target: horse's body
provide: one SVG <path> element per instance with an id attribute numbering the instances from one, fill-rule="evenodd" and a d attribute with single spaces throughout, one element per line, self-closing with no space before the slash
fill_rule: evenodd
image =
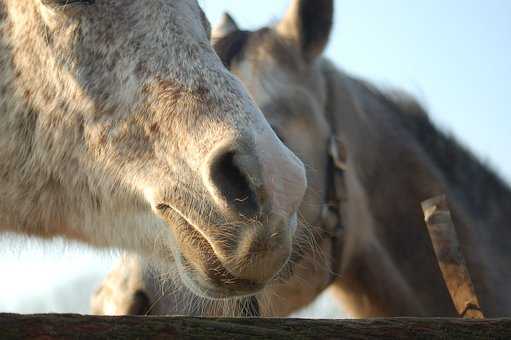
<path id="1" fill-rule="evenodd" d="M 340 70 L 320 55 L 328 36 L 331 1 L 294 1 L 286 17 L 274 27 L 251 32 L 240 31 L 235 23 L 228 18 L 214 31 L 215 47 L 226 65 L 242 80 L 274 128 L 286 143 L 307 164 L 309 188 L 300 211 L 304 221 L 312 227 L 319 252 L 309 251 L 296 266 L 294 274 L 289 280 L 276 283 L 261 293 L 263 315 L 285 315 L 311 302 L 330 282 L 330 269 L 339 274 L 332 286 L 349 312 L 355 316 L 453 316 L 457 315 L 438 266 L 424 221 L 421 202 L 439 194 L 447 194 L 464 253 L 484 312 L 488 316 L 511 315 L 511 249 L 508 245 L 511 238 L 511 193 L 507 185 L 456 141 L 442 133 L 432 124 L 422 107 L 404 93 L 382 91 Z M 215 304 L 193 304 L 183 289 L 159 284 L 168 277 L 152 272 L 149 266 L 131 258 L 128 264 L 121 264 L 105 281 L 93 300 L 93 311 L 98 313 L 221 314 L 227 312 Z M 320 212 L 328 200 L 325 183 L 337 183 L 329 177 L 327 152 L 329 137 L 333 132 L 339 142 L 338 149 L 346 149 L 343 182 L 336 187 L 344 229 L 343 238 L 338 241 L 322 236 L 328 223 Z M 150 304 L 133 304 L 134 296 Z M 330 259 L 332 245 L 337 261 Z"/>
<path id="2" fill-rule="evenodd" d="M 483 310 L 487 316 L 503 316 L 511 314 L 511 297 L 508 293 L 511 282 L 511 253 L 507 244 L 511 234 L 508 221 L 511 217 L 511 193 L 507 185 L 456 141 L 442 133 L 432 124 L 424 110 L 415 101 L 404 95 L 387 95 L 361 81 L 344 75 L 327 64 L 326 73 L 331 87 L 336 89 L 338 95 L 332 98 L 339 135 L 349 152 L 346 174 L 347 197 L 346 236 L 341 271 L 344 277 L 335 283 L 342 298 L 356 315 L 371 316 L 415 315 L 442 316 L 456 315 L 440 271 L 424 221 L 420 202 L 443 193 L 447 195 L 457 232 Z M 339 95 L 350 92 L 350 98 Z M 369 157 L 366 150 L 372 150 Z"/>
<path id="3" fill-rule="evenodd" d="M 0 0 L 0 230 L 45 237 L 62 236 L 102 247 L 117 247 L 149 256 L 165 271 L 178 270 L 187 286 L 198 294 L 214 297 L 239 296 L 257 291 L 286 265 L 294 239 L 302 237 L 303 230 L 296 230 L 296 210 L 306 186 L 303 165 L 278 139 L 239 81 L 227 71 L 211 47 L 209 23 L 195 0 L 121 1 Z"/>

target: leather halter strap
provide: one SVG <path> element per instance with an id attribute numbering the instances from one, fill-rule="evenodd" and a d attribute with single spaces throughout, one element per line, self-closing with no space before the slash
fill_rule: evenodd
<path id="1" fill-rule="evenodd" d="M 340 191 L 344 191 L 344 179 L 345 163 L 342 161 L 343 157 L 339 148 L 339 142 L 336 136 L 332 135 L 329 142 L 329 156 L 326 174 L 326 187 L 324 203 L 321 215 L 321 224 L 323 228 L 323 238 L 330 238 L 330 276 L 327 287 L 333 283 L 340 275 L 335 271 L 340 267 L 341 256 L 337 248 L 343 237 L 345 228 L 342 222 L 341 203 L 344 198 Z"/>

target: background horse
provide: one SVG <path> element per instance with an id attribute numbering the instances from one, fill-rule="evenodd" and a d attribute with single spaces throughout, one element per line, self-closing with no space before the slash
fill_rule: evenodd
<path id="1" fill-rule="evenodd" d="M 509 294 L 511 254 L 507 245 L 511 232 L 508 223 L 511 212 L 511 196 L 507 185 L 456 141 L 436 128 L 423 108 L 411 97 L 401 91 L 380 89 L 340 70 L 321 56 L 331 27 L 332 1 L 294 1 L 283 19 L 274 26 L 251 32 L 241 30 L 229 16 L 214 31 L 215 47 L 223 62 L 242 80 L 279 136 L 306 163 L 309 188 L 300 209 L 303 223 L 310 226 L 313 243 L 304 253 L 289 280 L 275 282 L 258 296 L 264 315 L 282 316 L 306 305 L 330 284 L 351 315 L 360 317 L 383 316 L 457 316 L 438 265 L 424 221 L 421 202 L 441 193 L 447 194 L 464 253 L 486 316 L 502 316 L 511 314 L 511 302 Z M 162 277 L 132 257 L 126 264 L 121 264 L 105 281 L 93 300 L 93 311 L 99 313 L 137 313 L 214 315 L 238 312 L 236 304 L 230 310 L 221 303 L 196 301 L 176 284 L 160 285 Z M 342 170 L 335 169 L 328 155 L 332 139 Z M 342 237 L 331 237 L 331 231 L 341 219 L 343 227 Z M 134 296 L 148 304 L 133 304 Z M 339 205 L 329 212 L 333 201 Z M 330 196 L 333 187 L 336 197 Z"/>

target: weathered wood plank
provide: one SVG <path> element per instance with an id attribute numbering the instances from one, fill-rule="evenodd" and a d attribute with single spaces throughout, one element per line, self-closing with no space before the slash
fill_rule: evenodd
<path id="1" fill-rule="evenodd" d="M 469 318 L 484 319 L 484 316 L 480 306 L 479 300 L 476 294 L 470 274 L 458 238 L 448 205 L 447 199 L 444 194 L 422 202 L 422 207 L 425 217 L 426 223 L 433 246 L 443 277 L 455 306 L 460 316 Z"/>
<path id="2" fill-rule="evenodd" d="M 445 319 L 425 319 L 407 318 L 360 320 L 315 320 L 293 319 L 212 319 L 181 317 L 141 317 L 131 316 L 115 317 L 70 315 L 66 314 L 30 315 L 0 314 L 0 339 L 111 339 L 294 339 L 411 339 L 511 339 L 511 319 L 487 320 Z"/>

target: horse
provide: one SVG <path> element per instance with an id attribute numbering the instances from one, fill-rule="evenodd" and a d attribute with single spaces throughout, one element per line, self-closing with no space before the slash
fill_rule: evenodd
<path id="1" fill-rule="evenodd" d="M 303 223 L 312 230 L 310 243 L 288 278 L 276 280 L 257 296 L 263 316 L 285 316 L 312 302 L 328 286 L 352 317 L 435 316 L 459 316 L 442 275 L 424 220 L 421 201 L 446 193 L 455 225 L 481 307 L 487 317 L 510 315 L 511 251 L 508 245 L 511 234 L 511 192 L 508 185 L 454 138 L 438 129 L 418 101 L 404 91 L 380 88 L 342 70 L 322 55 L 331 29 L 333 1 L 294 0 L 283 19 L 273 26 L 251 31 L 242 30 L 230 16 L 226 16 L 213 32 L 214 46 L 225 65 L 242 80 L 278 135 L 306 164 L 309 187 L 300 208 Z M 241 315 L 248 306 L 196 300 L 174 280 L 152 269 L 151 264 L 130 256 L 118 265 L 104 281 L 92 299 L 92 311 L 99 314 L 146 314 Z"/>
<path id="2" fill-rule="evenodd" d="M 210 24 L 195 0 L 126 1 L 0 0 L 0 231 L 46 238 L 62 237 L 102 248 L 116 248 L 135 252 L 152 259 L 164 272 L 178 272 L 185 285 L 197 294 L 214 298 L 248 295 L 261 290 L 268 281 L 286 270 L 304 231 L 297 227 L 297 209 L 306 189 L 304 165 L 278 138 L 239 80 L 224 67 L 210 44 Z"/>

